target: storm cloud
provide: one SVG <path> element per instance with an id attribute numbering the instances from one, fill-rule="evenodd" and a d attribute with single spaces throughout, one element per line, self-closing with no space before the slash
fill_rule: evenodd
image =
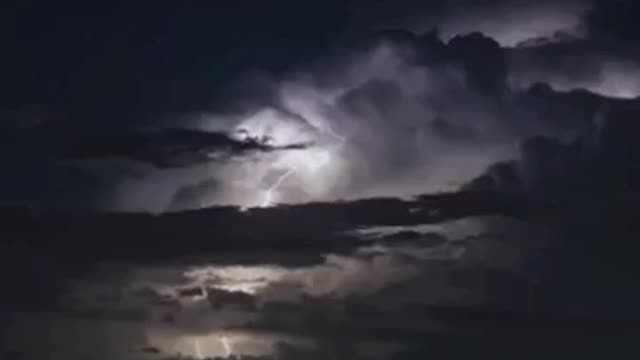
<path id="1" fill-rule="evenodd" d="M 214 3 L 149 7 L 143 5 L 78 7 L 87 16 L 69 19 L 64 5 L 45 5 L 37 21 L 18 21 L 31 7 L 18 5 L 4 23 L 23 40 L 7 43 L 7 66 L 0 68 L 9 85 L 0 100 L 1 227 L 0 280 L 4 290 L 0 304 L 7 312 L 1 350 L 9 357 L 156 359 L 188 358 L 323 359 L 469 358 L 485 352 L 503 357 L 632 353 L 638 327 L 637 246 L 640 169 L 637 116 L 640 112 L 635 6 L 631 2 L 577 1 L 400 1 L 389 3 L 353 0 L 307 4 L 284 0 L 250 7 L 241 1 L 218 8 Z"/>
<path id="2" fill-rule="evenodd" d="M 174 81 L 171 94 L 163 94 L 162 76 L 151 76 L 171 65 L 158 62 L 158 68 L 138 69 L 142 98 L 134 106 L 121 103 L 96 107 L 101 98 L 108 104 L 108 91 L 88 92 L 70 99 L 87 101 L 81 107 L 52 103 L 47 114 L 12 110 L 5 113 L 10 130 L 6 134 L 7 151 L 20 153 L 6 181 L 8 203 L 42 208 L 147 211 L 159 212 L 219 205 L 257 206 L 378 196 L 411 196 L 426 192 L 453 190 L 482 173 L 491 163 L 512 158 L 523 138 L 540 135 L 562 138 L 575 135 L 593 117 L 593 112 L 542 113 L 542 109 L 557 106 L 538 92 L 527 90 L 540 81 L 560 92 L 583 88 L 604 96 L 631 98 L 639 91 L 631 76 L 637 67 L 632 51 L 622 43 L 606 42 L 600 26 L 607 6 L 580 1 L 542 2 L 496 1 L 481 6 L 464 1 L 446 2 L 379 4 L 358 12 L 358 1 L 333 8 L 331 4 L 313 7 L 320 14 L 337 14 L 341 8 L 355 17 L 348 24 L 336 23 L 333 46 L 328 47 L 318 38 L 318 52 L 304 50 L 314 45 L 277 44 L 300 51 L 288 53 L 293 60 L 280 67 L 272 56 L 259 56 L 265 63 L 239 62 L 223 66 L 205 55 L 196 65 L 202 74 L 234 67 L 223 76 L 194 80 Z M 298 147 L 289 151 L 268 151 L 258 143 L 242 158 L 224 155 L 211 141 L 239 150 L 254 140 L 268 140 L 273 147 Z M 11 179 L 27 173 L 47 175 L 56 186 L 30 186 L 19 186 Z M 43 155 L 62 144 L 77 162 L 61 163 Z M 198 34 L 203 50 L 206 36 L 211 36 L 211 49 L 227 49 L 233 41 L 220 41 L 220 31 Z M 82 194 L 79 200 L 58 197 L 59 189 L 72 189 Z M 186 9 L 172 20 L 179 23 L 193 14 Z M 179 46 L 163 31 L 158 34 L 170 46 Z M 247 12 L 247 21 L 258 21 L 257 13 Z M 176 39 L 190 39 L 190 32 L 179 32 Z M 295 25 L 292 19 L 277 26 L 284 29 Z M 158 8 L 158 17 L 168 16 L 167 9 Z M 203 84 L 208 79 L 225 91 Z M 150 54 L 157 54 L 163 47 L 150 47 Z M 78 83 L 71 81 L 65 91 L 72 91 Z M 241 8 L 231 7 L 225 11 L 243 13 Z M 251 55 L 231 52 L 240 59 Z M 379 31 L 393 26 L 401 30 Z M 121 97 L 134 101 L 128 92 Z M 238 29 L 238 42 L 245 35 Z M 126 56 L 144 56 L 136 51 Z M 297 22 L 309 14 L 304 10 Z"/>

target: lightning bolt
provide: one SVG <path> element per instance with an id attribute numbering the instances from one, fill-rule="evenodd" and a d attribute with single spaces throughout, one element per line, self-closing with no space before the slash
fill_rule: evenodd
<path id="1" fill-rule="evenodd" d="M 284 174 L 279 177 L 273 185 L 266 190 L 265 196 L 260 206 L 263 207 L 270 207 L 273 203 L 273 194 L 282 184 L 286 180 L 295 173 L 295 168 L 289 168 Z"/>
<path id="2" fill-rule="evenodd" d="M 222 344 L 225 351 L 225 356 L 228 357 L 232 354 L 230 353 L 232 353 L 230 344 L 226 336 L 224 335 L 223 334 L 220 338 Z"/>
<path id="3" fill-rule="evenodd" d="M 263 200 L 260 207 L 268 207 L 273 205 L 273 198 L 274 194 L 283 183 L 290 177 L 296 173 L 296 168 L 290 167 L 286 172 L 277 179 L 275 183 L 266 190 Z M 343 147 L 346 141 L 345 137 L 338 134 L 328 125 L 324 130 L 327 134 L 335 139 L 337 139 L 339 144 L 338 147 L 341 148 Z"/>
<path id="4" fill-rule="evenodd" d="M 200 342 L 198 338 L 195 338 L 194 343 L 195 352 L 198 359 L 203 359 L 204 357 L 200 346 Z"/>

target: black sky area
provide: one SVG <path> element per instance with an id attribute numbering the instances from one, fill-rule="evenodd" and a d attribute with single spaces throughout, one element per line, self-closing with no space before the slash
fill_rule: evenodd
<path id="1" fill-rule="evenodd" d="M 136 116 L 149 116 L 157 113 L 196 110 L 210 105 L 214 93 L 223 94 L 225 86 L 243 71 L 256 66 L 280 73 L 294 64 L 315 57 L 345 31 L 349 19 L 348 8 L 339 2 L 320 2 L 313 4 L 290 1 L 260 2 L 238 1 L 208 2 L 197 1 L 178 5 L 172 2 L 141 3 L 85 2 L 74 4 L 44 2 L 35 4 L 22 2 L 3 11 L 4 57 L 2 102 L 6 107 L 27 103 L 45 103 L 86 118 L 82 121 L 92 122 L 94 117 L 102 118 Z"/>
<path id="2" fill-rule="evenodd" d="M 20 2 L 5 4 L 2 14 L 3 54 L 1 103 L 4 109 L 26 104 L 46 104 L 71 115 L 82 123 L 130 121 L 170 113 L 210 108 L 217 98 L 225 96 L 227 86 L 245 71 L 257 68 L 280 74 L 296 65 L 319 58 L 333 46 L 391 23 L 402 23 L 422 14 L 436 13 L 448 8 L 483 8 L 483 2 L 453 1 L 325 1 L 309 2 L 282 0 L 265 2 L 243 0 L 239 1 L 194 1 L 183 4 L 161 1 L 152 4 L 143 2 Z M 614 39 L 636 41 L 638 5 L 631 1 L 600 1 L 589 17 L 589 26 L 598 34 Z M 484 1 L 493 5 L 501 1 Z M 521 1 L 524 10 L 528 3 Z"/>

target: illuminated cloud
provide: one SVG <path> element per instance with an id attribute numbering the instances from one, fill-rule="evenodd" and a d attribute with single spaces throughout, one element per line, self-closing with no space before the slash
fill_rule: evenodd
<path id="1" fill-rule="evenodd" d="M 503 46 L 514 46 L 524 41 L 541 38 L 553 38 L 558 32 L 570 36 L 582 37 L 587 35 L 586 17 L 593 6 L 589 0 L 542 0 L 536 1 L 514 0 L 500 0 L 479 2 L 471 0 L 450 0 L 445 2 L 417 1 L 411 2 L 411 12 L 407 12 L 403 0 L 386 4 L 376 4 L 370 14 L 361 14 L 374 27 L 409 29 L 419 34 L 435 27 L 440 29 L 444 38 L 448 40 L 456 36 L 476 32 L 481 32 L 495 39 Z"/>
<path id="2" fill-rule="evenodd" d="M 168 115 L 151 128 L 153 136 L 87 137 L 88 146 L 76 149 L 75 157 L 92 160 L 60 172 L 81 171 L 101 188 L 102 208 L 113 210 L 164 212 L 224 205 L 262 207 L 280 204 L 384 196 L 407 197 L 422 193 L 455 190 L 480 174 L 491 164 L 512 157 L 518 142 L 531 135 L 565 136 L 570 130 L 559 132 L 554 123 L 531 115 L 538 111 L 534 94 L 522 102 L 512 101 L 534 83 L 547 82 L 557 90 L 585 88 L 606 96 L 633 97 L 639 90 L 632 79 L 637 65 L 622 55 L 610 57 L 569 50 L 557 51 L 553 46 L 574 46 L 578 40 L 565 36 L 559 45 L 546 31 L 577 30 L 590 7 L 581 1 L 527 3 L 523 5 L 514 1 L 492 3 L 483 8 L 463 0 L 434 12 L 441 34 L 419 35 L 401 31 L 373 37 L 360 46 L 328 55 L 316 64 L 273 76 L 262 72 L 249 73 L 237 86 L 239 95 L 229 100 L 231 110 L 224 113 L 215 109 L 186 114 Z M 95 162 L 96 158 L 117 156 L 156 166 L 111 161 Z M 563 66 L 548 66 L 547 48 Z M 504 48 L 522 40 L 529 40 L 527 47 Z M 577 117 L 567 120 L 575 124 L 590 120 Z M 168 130 L 182 126 L 193 130 Z M 486 33 L 465 35 L 472 30 Z"/>
<path id="3" fill-rule="evenodd" d="M 309 144 L 308 148 L 263 155 L 242 163 L 230 164 L 220 176 L 220 192 L 235 199 L 234 203 L 244 206 L 262 206 L 271 204 L 379 196 L 408 196 L 428 191 L 453 190 L 463 179 L 472 177 L 497 158 L 505 157 L 513 142 L 506 118 L 511 109 L 483 105 L 484 95 L 466 81 L 461 68 L 447 64 L 428 66 L 419 64 L 417 50 L 390 43 L 380 43 L 368 50 L 348 57 L 340 65 L 302 74 L 294 74 L 282 80 L 276 88 L 278 104 L 249 113 L 234 126 L 233 130 L 249 137 L 266 139 L 274 145 L 296 143 Z M 202 120 L 202 127 L 208 127 L 206 118 Z"/>
<path id="4" fill-rule="evenodd" d="M 582 48 L 579 46 L 573 47 L 569 45 L 562 47 L 545 46 L 512 50 L 510 58 L 510 65 L 512 69 L 510 76 L 510 85 L 517 89 L 525 89 L 537 83 L 544 83 L 548 84 L 557 91 L 570 91 L 583 89 L 607 97 L 625 99 L 632 99 L 640 96 L 640 85 L 635 80 L 640 72 L 640 63 L 621 52 L 608 54 L 596 48 L 590 49 L 588 43 L 582 43 Z"/>
<path id="5" fill-rule="evenodd" d="M 591 7 L 587 1 L 580 0 L 562 1 L 539 1 L 533 2 L 517 1 L 496 2 L 492 5 L 481 7 L 470 2 L 468 8 L 461 7 L 452 11 L 450 16 L 441 25 L 442 33 L 445 38 L 451 38 L 455 35 L 478 31 L 497 40 L 502 46 L 511 47 L 531 39 L 544 38 L 553 39 L 557 32 L 576 37 L 582 37 L 586 35 L 586 30 L 585 18 Z"/>

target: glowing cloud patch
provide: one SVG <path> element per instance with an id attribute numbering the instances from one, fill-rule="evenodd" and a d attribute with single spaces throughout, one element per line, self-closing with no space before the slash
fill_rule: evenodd
<path id="1" fill-rule="evenodd" d="M 305 148 L 283 151 L 272 154 L 258 162 L 250 165 L 258 170 L 253 173 L 254 183 L 253 187 L 260 189 L 256 193 L 257 199 L 247 201 L 249 206 L 257 206 L 266 207 L 274 205 L 281 201 L 296 202 L 317 198 L 327 194 L 332 188 L 340 165 L 339 152 L 344 140 L 336 135 L 312 126 L 298 117 L 268 109 L 260 112 L 237 125 L 236 132 L 247 138 L 259 139 L 275 146 L 284 146 L 301 143 L 308 144 Z"/>

